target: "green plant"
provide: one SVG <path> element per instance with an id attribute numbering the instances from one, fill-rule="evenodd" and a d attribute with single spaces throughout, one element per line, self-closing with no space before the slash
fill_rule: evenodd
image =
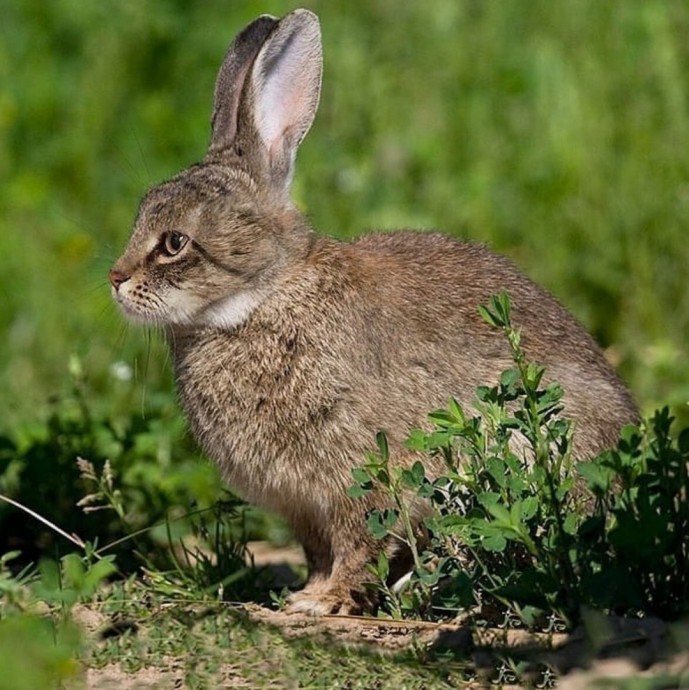
<path id="1" fill-rule="evenodd" d="M 617 448 L 576 466 L 572 463 L 572 425 L 562 415 L 562 389 L 556 382 L 543 386 L 544 368 L 525 359 L 518 330 L 511 324 L 509 298 L 502 293 L 480 310 L 485 320 L 504 331 L 516 366 L 502 373 L 497 385 L 478 387 L 474 414 L 469 414 L 455 401 L 429 416 L 433 429 L 412 431 L 407 444 L 421 454 L 444 459 L 445 472 L 429 478 L 420 459 L 410 468 L 391 467 L 384 438 L 379 436 L 379 452 L 354 474 L 353 495 L 363 495 L 377 486 L 388 496 L 390 507 L 369 514 L 369 531 L 378 538 L 401 538 L 412 553 L 414 569 L 401 588 L 390 587 L 386 557 L 381 556 L 374 570 L 385 601 L 392 615 L 426 615 L 444 608 L 469 608 L 489 603 L 529 625 L 550 625 L 559 618 L 570 626 L 578 621 L 584 606 L 633 615 L 654 613 L 675 619 L 687 611 L 689 600 L 687 546 L 685 536 L 689 527 L 689 429 L 673 440 L 668 409 L 656 413 L 649 426 L 624 428 Z M 422 549 L 408 515 L 409 496 L 429 501 L 434 513 L 422 523 L 427 538 Z"/>
<path id="2" fill-rule="evenodd" d="M 75 553 L 70 553 L 60 559 L 59 564 L 51 559 L 45 559 L 40 562 L 38 572 L 39 576 L 31 587 L 31 594 L 33 598 L 51 605 L 56 605 L 68 612 L 78 601 L 89 601 L 98 590 L 106 579 L 117 572 L 114 556 L 96 557 L 91 553 L 81 557 Z"/>
<path id="3" fill-rule="evenodd" d="M 155 591 L 184 598 L 204 599 L 210 596 L 219 600 L 252 598 L 261 592 L 262 582 L 259 571 L 254 568 L 246 546 L 249 535 L 256 527 L 252 511 L 239 499 L 228 492 L 207 508 L 191 507 L 178 517 L 166 516 L 163 522 L 136 530 L 129 524 L 122 491 L 119 487 L 110 463 L 106 461 L 101 472 L 97 472 L 92 463 L 84 458 L 78 458 L 78 465 L 83 479 L 89 484 L 91 491 L 77 503 L 86 514 L 109 509 L 117 514 L 127 534 L 114 542 L 106 543 L 94 552 L 98 557 L 124 543 L 132 543 L 136 546 L 135 553 L 143 569 L 145 578 Z M 167 550 L 165 560 L 151 558 L 140 541 L 142 536 L 156 532 L 165 534 Z"/>
<path id="4" fill-rule="evenodd" d="M 15 615 L 8 617 L 0 617 L 0 667 L 3 671 L 0 675 L 0 690 L 35 690 L 39 688 L 57 688 L 67 681 L 76 679 L 82 670 L 76 656 L 81 648 L 81 636 L 77 627 L 69 620 L 54 621 L 48 618 L 29 615 Z"/>
<path id="5" fill-rule="evenodd" d="M 26 566 L 22 569 L 15 573 L 10 570 L 9 565 L 11 561 L 19 557 L 20 553 L 16 551 L 6 553 L 0 556 L 0 610 L 5 611 L 23 610 L 27 597 L 27 586 L 35 577 L 30 566 Z"/>
<path id="6" fill-rule="evenodd" d="M 578 533 L 579 561 L 582 587 L 593 605 L 619 612 L 636 612 L 674 619 L 689 613 L 689 495 L 689 428 L 685 428 L 675 438 L 672 433 L 673 420 L 667 407 L 657 411 L 643 428 L 625 428 L 617 447 L 590 462 L 580 464 L 577 469 L 595 500 L 594 512 L 582 523 Z"/>
<path id="7" fill-rule="evenodd" d="M 153 588 L 160 593 L 194 600 L 215 599 L 219 601 L 236 600 L 255 600 L 267 594 L 260 571 L 255 568 L 247 546 L 248 533 L 246 505 L 231 495 L 225 500 L 216 502 L 210 509 L 195 512 L 187 518 L 191 531 L 186 535 L 174 538 L 171 523 L 166 524 L 171 557 L 171 567 L 165 570 L 146 568 L 144 572 L 146 579 Z"/>
<path id="8" fill-rule="evenodd" d="M 57 687 L 80 674 L 82 667 L 78 660 L 81 649 L 81 634 L 71 615 L 76 602 L 91 602 L 103 586 L 105 580 L 116 571 L 113 557 L 98 558 L 90 548 L 82 558 L 75 553 L 66 554 L 58 563 L 49 559 L 43 559 L 37 568 L 24 567 L 19 573 L 13 574 L 8 565 L 19 556 L 18 551 L 0 556 L 0 667 L 2 671 L 0 678 L 0 689 L 28 689 Z"/>
<path id="9" fill-rule="evenodd" d="M 209 509 L 223 497 L 225 490 L 214 465 L 202 461 L 185 435 L 184 424 L 173 400 L 153 392 L 148 392 L 146 416 L 133 405 L 133 385 L 105 405 L 98 403 L 78 361 L 72 359 L 69 388 L 53 400 L 51 412 L 46 421 L 22 427 L 0 441 L 0 494 L 39 514 L 44 521 L 26 519 L 25 514 L 5 501 L 0 501 L 0 552 L 21 550 L 21 563 L 34 562 L 47 555 L 58 558 L 75 547 L 63 536 L 77 534 L 81 543 L 109 545 L 123 571 L 128 572 L 142 561 L 164 567 L 170 563 L 165 520 L 173 520 L 175 537 L 192 529 L 182 516 L 195 510 Z"/>

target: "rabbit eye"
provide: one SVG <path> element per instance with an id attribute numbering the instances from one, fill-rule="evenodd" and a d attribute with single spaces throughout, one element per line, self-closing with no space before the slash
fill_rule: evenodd
<path id="1" fill-rule="evenodd" d="M 174 231 L 172 231 L 165 234 L 163 240 L 163 249 L 169 256 L 173 256 L 179 253 L 187 243 L 189 238 L 184 234 Z"/>

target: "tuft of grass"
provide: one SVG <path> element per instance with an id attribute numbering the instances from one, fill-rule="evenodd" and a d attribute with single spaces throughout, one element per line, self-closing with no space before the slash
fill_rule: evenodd
<path id="1" fill-rule="evenodd" d="M 86 660 L 89 668 L 98 669 L 114 663 L 132 674 L 144 667 L 170 671 L 170 659 L 175 659 L 176 677 L 187 687 L 220 687 L 243 683 L 250 687 L 303 688 L 384 688 L 393 676 L 402 688 L 453 688 L 466 677 L 471 677 L 470 663 L 464 658 L 434 659 L 430 655 L 424 663 L 412 648 L 406 651 L 382 653 L 370 649 L 339 644 L 336 639 L 310 638 L 306 636 L 292 637 L 273 627 L 255 623 L 240 610 L 217 603 L 209 605 L 166 605 L 163 598 L 150 600 L 144 612 L 136 600 L 141 594 L 130 588 L 127 603 L 118 603 L 119 594 L 113 596 L 112 604 L 105 600 L 102 610 L 116 609 L 120 618 L 135 610 L 136 630 L 130 628 L 121 634 L 112 634 L 90 648 Z"/>

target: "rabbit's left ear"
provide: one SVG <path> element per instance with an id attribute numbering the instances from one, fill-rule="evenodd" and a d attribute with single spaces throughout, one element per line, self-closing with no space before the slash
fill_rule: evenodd
<path id="1" fill-rule="evenodd" d="M 276 184 L 284 189 L 289 186 L 297 149 L 313 122 L 319 101 L 322 70 L 322 53 L 320 28 L 318 18 L 310 10 L 298 9 L 285 16 L 269 36 L 259 51 L 251 71 L 251 102 L 247 104 L 252 115 L 255 128 L 267 153 L 271 176 Z"/>
<path id="2" fill-rule="evenodd" d="M 209 153 L 220 152 L 229 148 L 234 143 L 238 125 L 237 119 L 240 100 L 248 72 L 254 60 L 267 37 L 278 24 L 278 19 L 268 15 L 263 15 L 252 22 L 239 33 L 230 46 L 224 59 L 216 80 L 213 111 L 211 123 L 211 139 Z"/>

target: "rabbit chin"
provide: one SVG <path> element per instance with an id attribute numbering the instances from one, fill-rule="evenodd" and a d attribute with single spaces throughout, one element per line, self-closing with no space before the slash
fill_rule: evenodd
<path id="1" fill-rule="evenodd" d="M 200 320 L 204 325 L 225 330 L 233 330 L 246 321 L 254 310 L 262 302 L 262 295 L 258 292 L 246 290 L 218 300 L 202 312 Z"/>

